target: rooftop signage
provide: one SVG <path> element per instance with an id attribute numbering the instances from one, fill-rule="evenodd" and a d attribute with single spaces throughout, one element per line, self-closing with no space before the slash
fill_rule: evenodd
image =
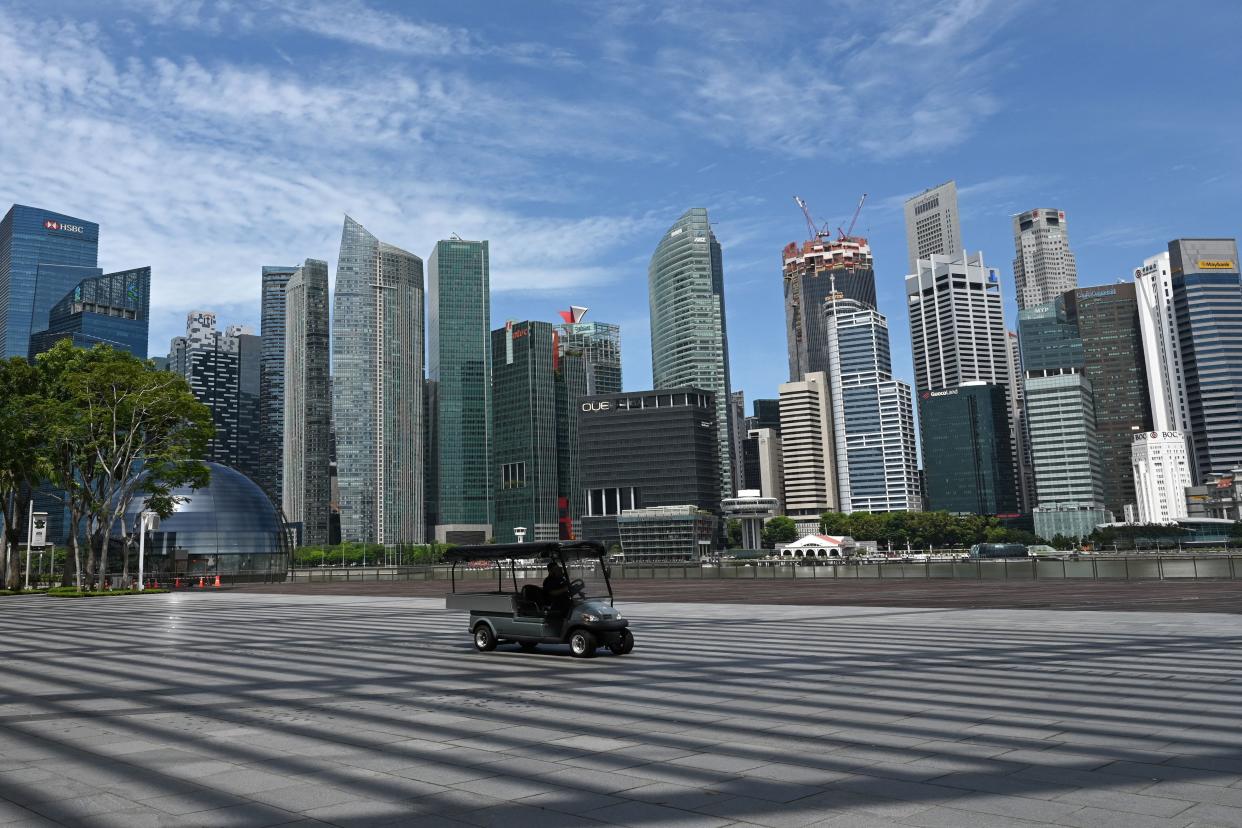
<path id="1" fill-rule="evenodd" d="M 1154 431 L 1152 432 L 1146 432 L 1135 434 L 1133 440 L 1135 442 L 1146 440 L 1171 439 L 1182 440 L 1183 436 L 1181 432 L 1173 431 L 1158 432 Z"/>
<path id="2" fill-rule="evenodd" d="M 1234 261 L 1230 260 L 1198 260 L 1197 265 L 1200 270 L 1233 270 L 1237 268 Z"/>
<path id="3" fill-rule="evenodd" d="M 68 233 L 81 234 L 85 234 L 85 228 L 79 225 L 64 223 L 50 219 L 45 219 L 43 223 L 44 228 L 48 230 Z"/>

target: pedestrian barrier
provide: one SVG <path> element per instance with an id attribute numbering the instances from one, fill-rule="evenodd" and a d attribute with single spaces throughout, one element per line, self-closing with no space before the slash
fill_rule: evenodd
<path id="1" fill-rule="evenodd" d="M 979 559 L 902 559 L 828 562 L 782 561 L 695 563 L 611 564 L 610 575 L 614 580 L 641 579 L 704 580 L 895 580 L 899 579 L 1009 581 L 1074 580 L 1236 580 L 1242 577 L 1242 556 L 1201 554 L 1128 556 L 1098 555 L 1059 558 Z M 451 567 L 437 566 L 302 567 L 291 569 L 287 581 L 304 583 L 337 582 L 450 581 Z M 495 570 L 457 567 L 456 580 L 495 581 Z M 540 579 L 544 573 L 540 567 L 526 567 L 515 570 L 518 580 Z"/>

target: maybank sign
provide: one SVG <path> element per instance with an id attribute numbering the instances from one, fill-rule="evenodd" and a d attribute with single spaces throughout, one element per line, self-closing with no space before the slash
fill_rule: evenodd
<path id="1" fill-rule="evenodd" d="M 1230 260 L 1198 260 L 1197 265 L 1199 270 L 1233 270 L 1237 269 L 1234 261 Z"/>

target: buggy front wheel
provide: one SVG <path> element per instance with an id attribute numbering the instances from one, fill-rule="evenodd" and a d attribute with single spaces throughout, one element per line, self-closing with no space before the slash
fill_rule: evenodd
<path id="1" fill-rule="evenodd" d="M 627 629 L 622 631 L 618 640 L 613 642 L 608 645 L 611 652 L 616 655 L 626 655 L 633 651 L 634 643 L 634 638 L 631 632 Z"/>
<path id="2" fill-rule="evenodd" d="M 572 655 L 581 658 L 585 658 L 594 656 L 598 645 L 594 634 L 587 630 L 580 629 L 573 632 L 569 642 Z"/>

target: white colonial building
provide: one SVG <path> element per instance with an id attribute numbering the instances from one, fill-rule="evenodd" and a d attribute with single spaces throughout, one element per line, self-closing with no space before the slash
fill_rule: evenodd
<path id="1" fill-rule="evenodd" d="M 798 540 L 780 547 L 776 551 L 776 556 L 780 558 L 808 559 L 845 557 L 851 555 L 856 546 L 854 539 L 848 536 L 833 536 L 818 534 L 808 534 Z"/>
<path id="2" fill-rule="evenodd" d="M 1192 485 L 1191 474 L 1185 438 L 1181 431 L 1153 431 L 1135 434 L 1132 444 L 1132 465 L 1136 487 L 1137 515 L 1140 523 L 1171 523 L 1187 516 L 1186 488 Z"/>

